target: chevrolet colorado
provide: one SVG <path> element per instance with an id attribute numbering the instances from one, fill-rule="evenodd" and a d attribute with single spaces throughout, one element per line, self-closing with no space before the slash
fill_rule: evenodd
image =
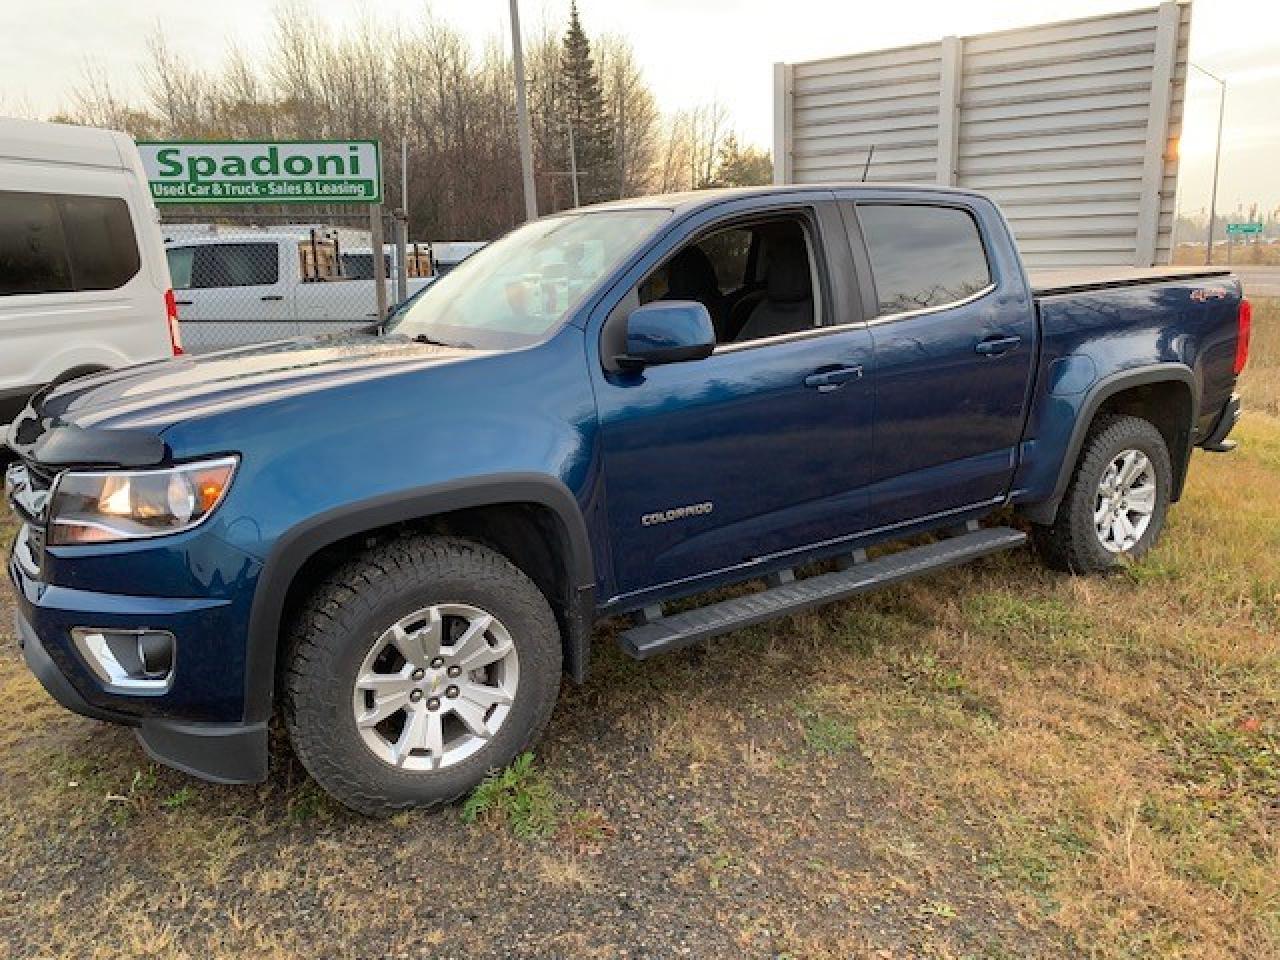
<path id="1" fill-rule="evenodd" d="M 955 189 L 874 185 L 712 191 L 617 202 L 534 220 L 468 258 L 383 329 L 170 359 L 73 381 L 39 393 L 9 431 L 8 495 L 22 522 L 8 566 L 17 592 L 17 632 L 27 663 L 55 699 L 77 713 L 135 726 L 143 747 L 159 761 L 219 782 L 253 782 L 267 775 L 269 720 L 278 706 L 297 755 L 320 784 L 348 806 L 372 815 L 453 800 L 534 742 L 551 714 L 563 673 L 585 679 L 594 620 L 634 614 L 619 642 L 637 659 L 1023 544 L 1029 534 L 1050 565 L 1079 572 L 1102 571 L 1146 554 L 1182 490 L 1194 447 L 1223 452 L 1241 408 L 1233 390 L 1247 353 L 1250 312 L 1236 279 L 1220 269 L 1091 270 L 1029 279 L 1002 215 L 987 197 Z M 691 606 L 688 598 L 740 581 L 763 581 L 755 592 Z M 905 549 L 867 554 L 867 547 L 924 534 Z M 979 522 L 1006 508 L 1021 518 L 1015 527 Z"/>

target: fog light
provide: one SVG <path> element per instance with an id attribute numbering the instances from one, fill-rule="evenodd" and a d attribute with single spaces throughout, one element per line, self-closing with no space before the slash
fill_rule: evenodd
<path id="1" fill-rule="evenodd" d="M 143 675 L 147 679 L 165 679 L 172 670 L 174 637 L 166 632 L 150 631 L 136 635 L 137 653 Z"/>
<path id="2" fill-rule="evenodd" d="M 77 648 L 87 664 L 110 691 L 126 693 L 160 692 L 168 688 L 172 677 L 176 643 L 171 632 L 155 630 L 129 630 L 77 627 L 71 633 Z"/>

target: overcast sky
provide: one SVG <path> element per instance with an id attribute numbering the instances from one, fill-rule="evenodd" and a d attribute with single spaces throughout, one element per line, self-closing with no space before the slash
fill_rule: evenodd
<path id="1" fill-rule="evenodd" d="M 580 0 L 579 8 L 588 33 L 613 32 L 629 38 L 663 109 L 673 109 L 716 98 L 725 104 L 744 139 L 769 147 L 772 141 L 772 63 L 837 55 L 1151 5 L 1135 0 L 896 0 Z M 141 102 L 138 74 L 147 38 L 158 23 L 173 50 L 201 66 L 214 66 L 230 42 L 252 54 L 265 51 L 271 42 L 273 6 L 269 0 L 219 0 L 215 3 L 166 0 L 0 0 L 0 113 L 46 116 L 66 104 L 88 61 L 104 69 L 119 93 Z M 1233 210 L 1238 202 L 1257 200 L 1274 209 L 1280 201 L 1280 0 L 1195 0 L 1191 58 L 1229 82 L 1219 209 Z M 1207 205 L 1218 87 L 1194 74 L 1186 110 L 1179 206 L 1191 214 Z M 424 14 L 424 0 L 314 0 L 305 7 L 337 31 L 363 16 L 408 23 Z M 435 0 L 430 8 L 476 41 L 507 31 L 507 0 Z M 559 25 L 567 14 L 568 0 L 521 0 L 526 33 L 545 21 Z"/>

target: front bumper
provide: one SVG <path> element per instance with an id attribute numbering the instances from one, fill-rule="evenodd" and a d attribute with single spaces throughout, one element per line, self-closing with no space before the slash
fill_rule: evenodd
<path id="1" fill-rule="evenodd" d="M 153 759 L 199 777 L 223 783 L 260 782 L 267 775 L 267 723 L 223 719 L 227 713 L 240 714 L 243 682 L 242 660 L 227 649 L 227 639 L 236 635 L 233 625 L 239 618 L 234 604 L 229 600 L 143 597 L 96 593 L 47 584 L 33 578 L 12 553 L 7 566 L 16 591 L 15 633 L 27 665 L 49 694 L 65 708 L 87 717 L 134 727 L 141 745 Z M 84 660 L 71 639 L 71 630 L 76 627 L 165 629 L 180 638 L 172 687 L 158 694 L 122 694 L 109 691 Z"/>

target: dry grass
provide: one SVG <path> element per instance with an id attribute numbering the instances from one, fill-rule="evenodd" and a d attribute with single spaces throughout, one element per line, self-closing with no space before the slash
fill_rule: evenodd
<path id="1" fill-rule="evenodd" d="M 1280 299 L 1258 299 L 1253 302 L 1253 335 L 1251 343 L 1250 360 L 1242 377 L 1243 391 L 1251 408 L 1273 417 L 1280 418 Z"/>
<path id="2" fill-rule="evenodd" d="M 1280 242 L 1275 241 L 1246 243 L 1237 241 L 1231 251 L 1231 260 L 1233 265 L 1280 265 Z M 1205 247 L 1183 244 L 1174 249 L 1173 264 L 1198 266 L 1204 263 Z M 1213 262 L 1215 266 L 1227 266 L 1228 246 L 1223 240 L 1215 239 Z"/>
<path id="3" fill-rule="evenodd" d="M 1020 552 L 642 665 L 623 660 L 602 637 L 591 683 L 568 691 L 536 761 L 493 787 L 470 825 L 458 809 L 373 823 L 352 818 L 317 792 L 279 744 L 272 781 L 258 788 L 212 788 L 147 763 L 125 732 L 67 715 L 45 698 L 5 642 L 0 664 L 0 958 L 513 956 L 924 957 L 1268 958 L 1280 952 L 1280 419 L 1257 412 L 1280 397 L 1280 312 L 1273 303 L 1259 307 L 1240 451 L 1229 457 L 1196 454 L 1189 486 L 1161 545 L 1144 564 L 1107 579 L 1051 575 Z"/>

